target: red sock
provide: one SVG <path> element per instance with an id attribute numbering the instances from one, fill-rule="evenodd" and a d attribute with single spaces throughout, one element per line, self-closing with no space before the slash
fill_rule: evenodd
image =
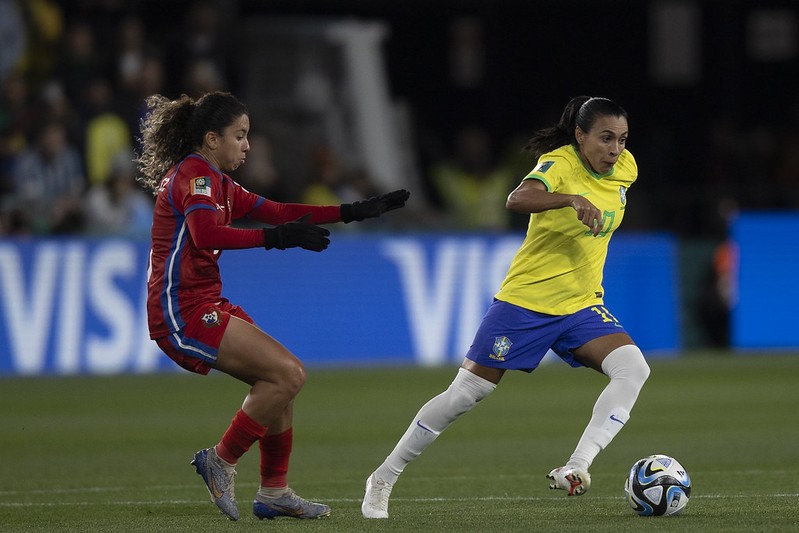
<path id="1" fill-rule="evenodd" d="M 217 445 L 216 450 L 218 456 L 230 464 L 236 464 L 238 460 L 250 447 L 256 441 L 263 437 L 267 429 L 256 422 L 246 414 L 243 410 L 239 409 L 235 415 L 230 425 Z"/>
<path id="2" fill-rule="evenodd" d="M 287 475 L 289 460 L 292 449 L 293 435 L 292 428 L 289 429 L 277 435 L 266 435 L 261 438 L 259 442 L 261 453 L 261 461 L 260 465 L 261 475 L 261 487 L 283 488 L 287 486 Z"/>

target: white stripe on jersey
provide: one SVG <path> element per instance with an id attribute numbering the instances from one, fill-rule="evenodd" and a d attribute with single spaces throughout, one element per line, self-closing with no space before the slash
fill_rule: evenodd
<path id="1" fill-rule="evenodd" d="M 174 329 L 179 330 L 180 328 L 173 307 L 173 299 L 171 295 L 172 291 L 174 268 L 175 261 L 181 249 L 181 245 L 187 226 L 185 219 L 178 234 L 174 249 L 169 259 L 169 267 L 167 270 L 167 277 L 168 281 L 166 293 L 167 295 L 167 307 L 168 315 Z"/>
<path id="2" fill-rule="evenodd" d="M 202 355 L 206 359 L 213 361 L 217 360 L 215 356 L 196 347 L 184 344 L 181 338 L 177 333 L 173 333 L 172 336 L 176 341 L 179 346 L 184 350 L 196 352 Z"/>

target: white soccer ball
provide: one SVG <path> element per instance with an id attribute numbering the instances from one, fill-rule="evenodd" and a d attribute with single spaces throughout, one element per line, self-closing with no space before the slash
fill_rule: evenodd
<path id="1" fill-rule="evenodd" d="M 625 483 L 625 494 L 628 502 L 634 511 L 642 516 L 665 516 L 679 514 L 686 508 L 691 492 L 691 480 L 685 468 L 674 458 L 664 455 L 652 455 L 636 461 L 630 470 Z"/>

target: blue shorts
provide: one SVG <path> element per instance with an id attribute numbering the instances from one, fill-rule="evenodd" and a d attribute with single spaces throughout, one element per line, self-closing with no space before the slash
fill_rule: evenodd
<path id="1" fill-rule="evenodd" d="M 556 316 L 539 313 L 502 301 L 495 299 L 484 317 L 466 357 L 474 362 L 487 367 L 532 372 L 550 349 L 572 367 L 584 366 L 574 358 L 573 350 L 598 337 L 616 333 L 627 333 L 615 317 L 602 305 L 592 306 L 569 315 Z"/>

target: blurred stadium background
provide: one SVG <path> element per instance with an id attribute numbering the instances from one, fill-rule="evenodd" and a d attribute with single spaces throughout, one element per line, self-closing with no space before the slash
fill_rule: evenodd
<path id="1" fill-rule="evenodd" d="M 793 320 L 799 289 L 793 278 L 799 258 L 799 3 L 788 0 L 492 0 L 0 0 L 0 449 L 4 457 L 0 504 L 0 531 L 247 531 L 264 528 L 338 531 L 516 531 L 549 530 L 640 531 L 643 523 L 624 502 L 621 488 L 626 471 L 636 459 L 654 452 L 673 455 L 688 468 L 696 486 L 687 513 L 677 521 L 645 521 L 651 531 L 797 531 L 797 476 L 799 330 Z M 244 186 L 279 201 L 346 202 L 400 186 L 413 190 L 409 206 L 377 221 L 331 227 L 333 244 L 325 253 L 234 251 L 222 255 L 224 292 L 310 366 L 308 385 L 298 399 L 291 483 L 301 493 L 335 507 L 330 520 L 261 524 L 249 516 L 234 524 L 218 515 L 187 461 L 198 447 L 214 443 L 244 394 L 242 384 L 213 374 L 206 379 L 180 371 L 146 337 L 144 293 L 152 199 L 137 187 L 133 159 L 144 96 L 157 92 L 171 96 L 229 89 L 249 104 L 253 126 L 248 163 L 233 176 Z M 653 373 L 624 432 L 592 467 L 593 493 L 576 501 L 551 495 L 543 475 L 571 449 L 604 378 L 553 364 L 528 376 L 516 372 L 462 424 L 456 424 L 411 468 L 392 496 L 392 518 L 377 525 L 360 517 L 363 480 L 389 451 L 419 405 L 446 386 L 523 235 L 525 220 L 505 214 L 503 199 L 532 165 L 519 151 L 533 130 L 555 121 L 569 97 L 579 94 L 610 96 L 630 113 L 630 147 L 641 167 L 622 229 L 614 237 L 606 270 L 607 304 L 649 356 Z M 236 483 L 242 509 L 257 486 L 257 453 L 242 461 Z"/>
<path id="2" fill-rule="evenodd" d="M 91 0 L 0 0 L 0 301 L 0 375 L 98 374 L 173 370 L 146 337 L 142 305 L 151 199 L 138 188 L 132 164 L 144 96 L 157 92 L 173 97 L 216 89 L 231 90 L 248 104 L 252 113 L 251 155 L 234 177 L 248 188 L 277 200 L 337 204 L 401 186 L 414 192 L 408 208 L 374 223 L 333 227 L 334 246 L 318 258 L 294 253 L 228 252 L 223 258 L 225 291 L 311 366 L 453 364 L 460 359 L 527 223 L 504 212 L 504 198 L 532 165 L 519 151 L 533 130 L 555 121 L 571 95 L 610 96 L 629 110 L 631 127 L 629 147 L 639 160 L 640 178 L 632 190 L 624 227 L 614 238 L 606 274 L 607 303 L 652 357 L 672 357 L 698 350 L 746 353 L 799 351 L 799 332 L 789 320 L 799 293 L 792 278 L 799 224 L 799 7 L 795 1 L 521 1 L 213 0 L 209 1 Z M 321 332 L 308 332 L 303 317 L 318 316 Z"/>

